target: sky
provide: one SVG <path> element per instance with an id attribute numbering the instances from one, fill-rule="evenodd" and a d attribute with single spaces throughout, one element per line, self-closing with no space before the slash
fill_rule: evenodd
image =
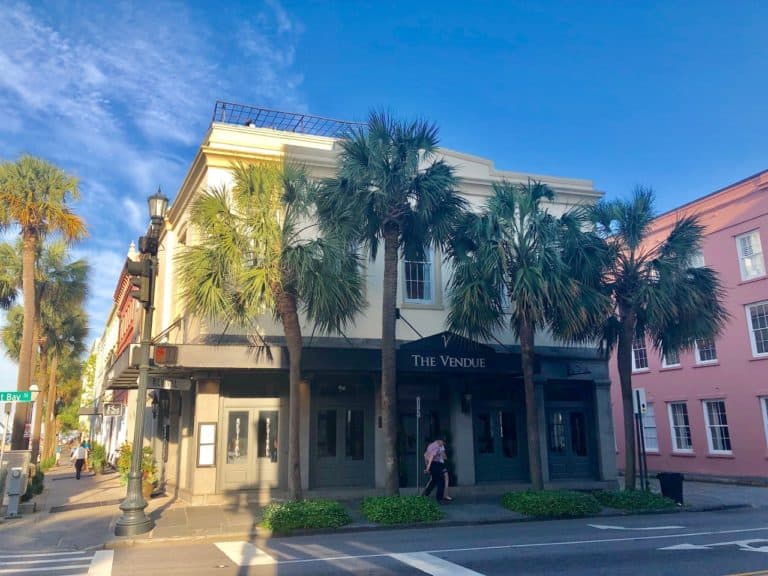
<path id="1" fill-rule="evenodd" d="M 608 199 L 628 196 L 637 184 L 654 188 L 659 212 L 668 210 L 768 168 L 768 48 L 762 27 L 768 18 L 768 3 L 760 1 L 570 1 L 458 2 L 334 1 L 152 2 L 4 0 L 0 8 L 0 161 L 14 161 L 24 152 L 42 157 L 79 177 L 81 196 L 72 208 L 85 219 L 90 236 L 72 249 L 74 257 L 87 259 L 92 268 L 88 307 L 91 339 L 100 335 L 112 304 L 113 291 L 130 244 L 147 229 L 146 198 L 160 186 L 172 200 L 206 132 L 217 100 L 363 122 L 371 110 L 387 110 L 403 120 L 425 118 L 439 126 L 442 146 L 493 160 L 499 169 L 592 180 Z M 0 390 L 16 389 L 16 366 L 0 350 Z"/>

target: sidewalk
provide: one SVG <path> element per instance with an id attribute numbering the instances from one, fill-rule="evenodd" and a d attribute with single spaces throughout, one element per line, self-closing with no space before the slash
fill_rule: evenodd
<path id="1" fill-rule="evenodd" d="M 19 519 L 0 520 L 0 550 L 17 552 L 44 550 L 82 550 L 189 539 L 204 541 L 248 539 L 256 534 L 266 535 L 259 527 L 260 507 L 250 504 L 228 504 L 213 506 L 194 506 L 166 497 L 151 498 L 146 510 L 155 523 L 155 528 L 149 533 L 132 538 L 114 537 L 114 524 L 121 513 L 118 506 L 127 493 L 117 474 L 95 475 L 87 474 L 77 481 L 71 467 L 62 467 L 46 473 L 45 491 L 35 499 L 37 512 L 26 514 Z M 510 488 L 503 486 L 478 487 L 454 487 L 451 492 L 456 499 L 443 507 L 445 518 L 436 525 L 462 525 L 524 521 L 525 517 L 499 506 L 499 496 Z M 691 511 L 714 510 L 737 507 L 768 507 L 768 487 L 747 486 L 698 482 L 684 482 L 685 509 Z M 363 518 L 359 511 L 360 498 L 343 501 L 353 519 L 353 523 L 342 530 L 349 531 L 380 529 Z M 609 516 L 623 513 L 606 511 L 602 515 Z M 658 484 L 652 488 L 658 492 Z"/>

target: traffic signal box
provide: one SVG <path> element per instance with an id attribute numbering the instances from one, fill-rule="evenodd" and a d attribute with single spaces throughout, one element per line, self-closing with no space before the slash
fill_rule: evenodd
<path id="1" fill-rule="evenodd" d="M 144 259 L 139 261 L 135 261 L 128 259 L 126 262 L 126 268 L 132 286 L 131 291 L 131 296 L 146 305 L 150 303 L 151 298 L 152 264 L 150 259 Z"/>

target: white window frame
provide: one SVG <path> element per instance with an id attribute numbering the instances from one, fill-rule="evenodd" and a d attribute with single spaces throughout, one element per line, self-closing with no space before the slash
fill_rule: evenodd
<path id="1" fill-rule="evenodd" d="M 762 352 L 758 351 L 758 343 L 756 337 L 756 331 L 764 331 L 768 332 L 768 301 L 762 301 L 744 306 L 745 307 L 746 316 L 753 357 L 768 357 L 768 341 L 765 341 L 764 346 L 765 350 Z M 755 328 L 752 317 L 751 309 L 760 306 L 764 307 L 764 312 L 766 313 L 765 322 L 766 326 Z"/>
<path id="2" fill-rule="evenodd" d="M 419 261 L 403 260 L 403 302 L 407 304 L 426 304 L 430 305 L 436 303 L 436 268 L 435 263 L 436 259 L 432 249 L 428 247 L 424 252 L 425 260 Z M 412 265 L 417 266 L 422 265 L 422 270 L 426 270 L 423 281 L 425 288 L 424 293 L 426 298 L 408 298 L 408 271 Z M 427 297 L 427 291 L 429 292 Z"/>
<path id="3" fill-rule="evenodd" d="M 647 348 L 646 343 L 644 338 L 635 338 L 632 343 L 632 372 L 644 372 L 649 370 L 648 357 Z M 645 366 L 639 366 L 636 357 L 636 352 L 640 353 L 638 352 L 642 351 L 644 355 L 645 362 Z M 638 346 L 638 344 L 642 344 L 642 346 Z"/>
<path id="4" fill-rule="evenodd" d="M 732 443 L 727 418 L 727 413 L 724 399 L 710 399 L 701 401 L 704 414 L 708 447 L 710 454 L 732 454 Z M 721 438 L 724 442 L 726 438 L 730 448 L 724 449 L 714 449 L 714 429 L 716 428 L 725 429 L 725 435 Z M 709 406 L 717 403 L 722 405 L 722 414 L 725 421 L 724 423 L 717 422 L 713 423 L 710 418 L 709 411 Z"/>
<path id="5" fill-rule="evenodd" d="M 643 430 L 645 446 L 647 452 L 658 453 L 659 451 L 658 436 L 658 431 L 656 423 L 654 402 L 646 402 L 646 412 L 642 416 Z M 653 429 L 653 435 L 655 439 L 655 446 L 649 446 L 649 438 L 648 431 Z"/>
<path id="6" fill-rule="evenodd" d="M 670 429 L 672 452 L 677 453 L 688 454 L 693 453 L 693 449 L 692 436 L 690 422 L 690 417 L 687 408 L 687 402 L 683 401 L 679 401 L 677 402 L 668 402 L 667 404 Z M 685 415 L 688 422 L 679 427 L 687 427 L 688 433 L 688 438 L 690 442 L 690 447 L 679 447 L 677 440 L 676 427 L 673 414 L 673 406 L 677 405 L 682 405 L 685 409 Z"/>
<path id="7" fill-rule="evenodd" d="M 677 355 L 677 362 L 673 363 L 668 363 L 668 359 L 666 354 L 663 355 L 662 360 L 662 368 L 673 368 L 680 367 L 681 365 L 680 359 L 680 355 L 679 351 L 676 351 Z"/>
<path id="8" fill-rule="evenodd" d="M 736 236 L 736 241 L 739 260 L 739 264 L 741 276 L 741 280 L 744 281 L 765 276 L 765 265 L 761 243 L 760 235 L 758 230 L 752 230 L 750 232 Z M 749 239 L 749 254 L 745 254 L 744 245 L 746 239 Z"/>
<path id="9" fill-rule="evenodd" d="M 719 362 L 717 354 L 717 349 L 715 340 L 713 338 L 707 339 L 712 341 L 715 358 L 711 359 L 703 360 L 701 357 L 699 346 L 699 338 L 695 342 L 695 357 L 697 365 L 702 365 L 715 364 Z"/>

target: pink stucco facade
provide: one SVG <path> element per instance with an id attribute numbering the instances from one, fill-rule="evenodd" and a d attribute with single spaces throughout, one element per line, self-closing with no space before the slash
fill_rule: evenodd
<path id="1" fill-rule="evenodd" d="M 717 270 L 727 292 L 726 304 L 731 316 L 725 332 L 715 340 L 716 359 L 709 359 L 705 345 L 702 351 L 680 351 L 678 366 L 665 367 L 659 354 L 647 342 L 647 368 L 643 367 L 642 350 L 635 351 L 632 388 L 645 388 L 649 410 L 645 415 L 644 429 L 653 449 L 654 426 L 658 449 L 648 450 L 647 462 L 650 472 L 671 471 L 695 475 L 768 480 L 768 281 L 763 250 L 768 244 L 768 170 L 662 215 L 655 221 L 652 242 L 666 237 L 677 219 L 684 214 L 698 214 L 706 228 L 703 255 L 704 264 Z M 623 470 L 624 464 L 623 422 L 615 354 L 610 363 L 611 388 L 617 447 L 617 465 Z"/>

